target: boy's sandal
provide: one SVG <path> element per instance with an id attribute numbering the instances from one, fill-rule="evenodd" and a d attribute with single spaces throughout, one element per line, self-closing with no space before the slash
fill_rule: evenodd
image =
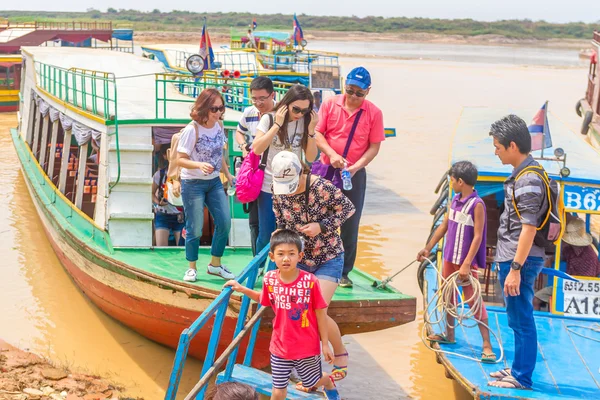
<path id="1" fill-rule="evenodd" d="M 444 335 L 440 334 L 436 334 L 432 336 L 428 336 L 427 339 L 428 340 L 433 343 L 448 344 L 454 344 L 457 342 L 455 341 L 451 341 Z"/>
<path id="2" fill-rule="evenodd" d="M 338 381 L 343 379 L 347 376 L 348 372 L 348 366 L 339 366 L 333 365 L 332 372 L 331 370 L 330 378 L 334 381 Z M 348 352 L 341 354 L 335 354 L 334 357 L 344 357 L 344 356 L 348 357 L 349 356 Z"/>
<path id="3" fill-rule="evenodd" d="M 487 363 L 491 364 L 496 363 L 497 359 L 497 357 L 495 353 L 488 353 L 482 352 L 481 355 L 481 362 L 483 363 Z"/>
<path id="4" fill-rule="evenodd" d="M 526 387 L 521 384 L 512 376 L 505 376 L 505 377 L 497 381 L 488 383 L 489 386 L 491 386 L 499 388 L 514 389 L 527 390 L 531 390 L 531 388 Z"/>
<path id="5" fill-rule="evenodd" d="M 491 373 L 490 372 L 490 377 L 497 379 L 503 379 L 504 377 L 511 376 L 511 369 L 509 368 L 505 368 Z"/>
<path id="6" fill-rule="evenodd" d="M 296 383 L 296 388 L 299 392 L 300 391 L 307 393 L 315 392 L 317 389 L 317 387 L 315 386 L 311 388 L 304 387 L 302 383 L 303 382 L 300 382 Z"/>

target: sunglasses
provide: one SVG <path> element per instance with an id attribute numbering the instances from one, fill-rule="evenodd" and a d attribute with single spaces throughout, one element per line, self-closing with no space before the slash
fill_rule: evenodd
<path id="1" fill-rule="evenodd" d="M 294 106 L 293 105 L 292 110 L 295 114 L 300 114 L 304 115 L 310 112 L 312 110 L 309 108 L 302 109 L 296 106 Z"/>
<path id="2" fill-rule="evenodd" d="M 349 96 L 355 95 L 355 96 L 360 98 L 366 96 L 366 92 L 356 91 L 352 89 L 348 88 L 346 88 L 346 94 L 351 95 Z"/>
<path id="3" fill-rule="evenodd" d="M 221 113 L 225 112 L 225 105 L 218 107 L 211 107 L 209 108 L 210 112 L 214 113 L 221 112 Z"/>

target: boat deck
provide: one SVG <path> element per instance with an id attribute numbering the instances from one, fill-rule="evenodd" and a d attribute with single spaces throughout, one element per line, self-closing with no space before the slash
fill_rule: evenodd
<path id="1" fill-rule="evenodd" d="M 185 258 L 185 249 L 181 247 L 164 248 L 144 249 L 117 248 L 112 256 L 118 260 L 145 271 L 170 280 L 181 281 L 184 274 L 188 267 Z M 334 301 L 347 301 L 368 300 L 372 301 L 383 300 L 400 300 L 413 298 L 390 289 L 375 289 L 372 284 L 374 278 L 355 269 L 350 276 L 355 286 L 351 289 L 338 288 L 333 298 Z M 201 246 L 198 264 L 198 280 L 190 284 L 215 291 L 220 291 L 225 281 L 219 277 L 207 274 L 205 266 L 210 258 L 210 248 Z M 246 267 L 252 258 L 251 248 L 227 248 L 223 257 L 223 262 L 236 276 Z M 259 278 L 256 289 L 262 287 L 262 282 Z"/>
<path id="2" fill-rule="evenodd" d="M 483 364 L 454 355 L 446 354 L 442 357 L 442 361 L 453 377 L 463 385 L 472 389 L 477 398 L 492 399 L 509 399 L 522 398 L 539 399 L 572 398 L 600 399 L 600 330 L 592 331 L 593 328 L 599 329 L 598 323 L 594 321 L 561 317 L 544 312 L 536 312 L 535 316 L 538 335 L 538 354 L 533 379 L 533 391 L 494 388 L 487 385 L 495 379 L 489 377 L 489 373 L 511 366 L 514 355 L 514 335 L 508 324 L 506 312 L 503 308 L 489 306 L 488 310 L 490 327 L 499 336 L 505 352 L 505 360 L 497 364 Z M 469 328 L 461 327 L 456 329 L 456 344 L 450 345 L 444 344 L 440 345 L 441 350 L 454 352 L 466 356 L 480 358 L 482 342 L 478 327 Z M 437 289 L 437 274 L 429 266 L 424 276 L 427 283 L 427 299 L 431 298 Z M 492 346 L 499 357 L 498 342 L 492 334 Z M 436 333 L 441 333 L 443 327 L 435 324 L 431 329 Z"/>
<path id="3" fill-rule="evenodd" d="M 116 79 L 118 120 L 151 120 L 157 118 L 156 111 L 157 86 L 155 74 L 167 72 L 161 64 L 149 59 L 126 53 L 107 50 L 88 48 L 58 47 L 22 47 L 25 52 L 33 55 L 35 61 L 67 69 L 72 68 L 78 68 L 87 70 L 113 73 Z M 189 119 L 190 111 L 193 99 L 180 93 L 173 84 L 166 85 L 166 94 L 162 93 L 162 83 L 158 88 L 160 98 L 168 98 L 166 115 L 167 119 Z M 228 109 L 225 114 L 225 119 L 237 122 L 241 117 L 241 112 Z M 159 107 L 160 117 L 164 118 L 162 101 Z M 103 92 L 99 81 L 97 92 Z"/>

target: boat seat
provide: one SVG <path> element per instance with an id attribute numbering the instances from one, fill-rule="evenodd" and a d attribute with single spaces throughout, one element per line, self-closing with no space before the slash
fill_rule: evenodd
<path id="1" fill-rule="evenodd" d="M 235 364 L 230 381 L 246 384 L 254 388 L 259 393 L 266 396 L 271 396 L 272 392 L 272 380 L 271 375 L 263 371 L 247 366 L 240 364 Z M 324 392 L 317 392 L 307 393 L 299 391 L 295 388 L 295 385 L 292 381 L 288 386 L 287 399 L 291 400 L 312 399 L 324 399 Z M 224 373 L 222 372 L 217 377 L 217 384 L 224 383 Z"/>

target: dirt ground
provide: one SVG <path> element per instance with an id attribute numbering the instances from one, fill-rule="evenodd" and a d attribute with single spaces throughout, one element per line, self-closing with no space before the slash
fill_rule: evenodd
<path id="1" fill-rule="evenodd" d="M 112 400 L 123 399 L 120 395 L 120 389 L 100 377 L 75 373 L 54 365 L 34 354 L 19 349 L 5 342 L 0 339 L 0 400 L 7 400 L 91 400 L 108 399 Z"/>

